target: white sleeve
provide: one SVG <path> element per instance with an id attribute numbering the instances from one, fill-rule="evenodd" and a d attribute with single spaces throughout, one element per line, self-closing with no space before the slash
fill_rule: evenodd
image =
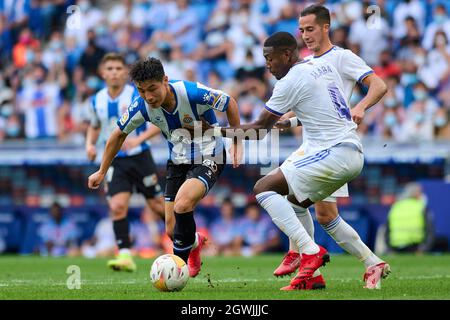
<path id="1" fill-rule="evenodd" d="M 283 78 L 276 83 L 271 97 L 270 98 L 265 107 L 268 111 L 280 117 L 284 114 L 290 110 L 295 106 L 297 101 L 301 98 L 299 97 L 301 89 L 297 85 L 295 89 L 291 81 L 287 78 Z"/>
<path id="2" fill-rule="evenodd" d="M 88 117 L 89 122 L 91 127 L 95 128 L 96 129 L 100 128 L 101 124 L 101 123 L 95 108 L 94 106 L 94 102 L 95 96 L 88 100 L 88 106 L 86 114 Z"/>
<path id="3" fill-rule="evenodd" d="M 149 121 L 147 113 L 145 109 L 145 104 L 137 99 L 128 107 L 127 111 L 123 113 L 121 117 L 117 122 L 117 124 L 122 132 L 128 134 L 134 130 L 142 125 L 145 121 Z"/>
<path id="4" fill-rule="evenodd" d="M 368 66 L 364 60 L 355 54 L 350 50 L 345 50 L 341 57 L 340 62 L 338 66 L 340 70 L 339 71 L 343 78 L 348 78 L 352 79 L 357 82 L 361 82 L 366 76 L 374 72 L 373 69 Z"/>

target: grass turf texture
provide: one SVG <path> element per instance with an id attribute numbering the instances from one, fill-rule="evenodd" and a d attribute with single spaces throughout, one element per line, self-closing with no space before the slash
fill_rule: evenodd
<path id="1" fill-rule="evenodd" d="M 397 255 L 384 257 L 391 265 L 392 272 L 388 278 L 382 282 L 382 290 L 364 290 L 362 278 L 364 271 L 363 265 L 349 255 L 331 255 L 331 263 L 321 269 L 327 283 L 326 290 L 281 292 L 279 288 L 289 283 L 290 277 L 278 279 L 271 275 L 281 259 L 282 255 L 267 255 L 252 258 L 234 257 L 205 257 L 202 270 L 198 277 L 190 280 L 182 292 L 159 292 L 150 284 L 149 273 L 152 260 L 135 259 L 139 270 L 135 273 L 119 273 L 106 268 L 106 259 L 63 258 L 44 258 L 33 256 L 26 257 L 12 256 L 0 256 L 0 299 L 133 299 L 168 300 L 172 299 L 209 300 L 219 299 L 224 300 L 238 300 L 267 299 L 285 300 L 296 299 L 302 300 L 341 299 L 351 300 L 358 299 L 372 300 L 395 299 L 431 299 L 435 300 L 450 299 L 450 255 Z M 65 272 L 70 265 L 78 265 L 81 270 L 81 290 L 68 290 L 66 282 L 70 275 Z"/>

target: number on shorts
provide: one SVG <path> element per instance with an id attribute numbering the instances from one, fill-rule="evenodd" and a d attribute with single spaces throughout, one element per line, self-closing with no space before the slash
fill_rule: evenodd
<path id="1" fill-rule="evenodd" d="M 332 83 L 332 84 L 328 85 L 328 90 L 332 101 L 336 110 L 341 118 L 345 118 L 350 121 L 351 121 L 351 117 L 350 110 L 345 100 L 336 84 Z"/>

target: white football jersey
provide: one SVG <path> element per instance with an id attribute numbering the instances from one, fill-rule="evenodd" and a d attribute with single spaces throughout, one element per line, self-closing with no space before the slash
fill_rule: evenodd
<path id="1" fill-rule="evenodd" d="M 365 62 L 365 61 L 355 54 L 350 50 L 341 48 L 337 46 L 333 46 L 333 48 L 319 56 L 310 55 L 304 58 L 304 61 L 313 60 L 330 62 L 337 70 L 342 79 L 343 85 L 343 92 L 347 101 L 349 101 L 356 83 L 357 82 L 361 82 L 365 77 L 374 72 Z"/>
<path id="2" fill-rule="evenodd" d="M 357 126 L 352 120 L 348 100 L 344 95 L 343 84 L 341 77 L 333 64 L 321 59 L 314 59 L 301 62 L 292 67 L 285 77 L 279 80 L 275 85 L 272 96 L 265 106 L 267 110 L 279 116 L 289 111 L 293 111 L 303 124 L 303 140 L 302 149 L 308 153 L 327 149 L 342 142 L 349 142 L 355 144 L 362 152 L 362 145 L 356 130 Z"/>
<path id="3" fill-rule="evenodd" d="M 91 99 L 91 111 L 90 124 L 95 128 L 101 127 L 101 135 L 98 140 L 105 144 L 112 132 L 116 127 L 117 121 L 121 114 L 125 112 L 129 106 L 139 95 L 134 86 L 126 84 L 119 96 L 114 99 L 112 99 L 109 95 L 106 87 L 96 93 Z M 117 155 L 117 157 L 125 157 L 137 155 L 150 148 L 150 142 L 144 141 L 139 145 L 127 151 L 120 150 Z M 147 130 L 147 125 L 143 123 L 131 136 L 137 136 Z"/>

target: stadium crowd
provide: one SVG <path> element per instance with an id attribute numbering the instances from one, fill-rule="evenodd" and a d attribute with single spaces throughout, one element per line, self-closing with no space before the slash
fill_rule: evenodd
<path id="1" fill-rule="evenodd" d="M 275 31 L 287 31 L 297 36 L 303 57 L 310 54 L 300 39 L 297 23 L 300 10 L 313 1 L 265 0 L 176 0 L 98 1 L 88 0 L 18 1 L 6 0 L 1 2 L 0 13 L 0 140 L 48 138 L 81 143 L 85 136 L 88 98 L 103 86 L 97 67 L 104 52 L 113 51 L 122 53 L 130 64 L 139 58 L 154 56 L 162 60 L 170 79 L 183 79 L 201 82 L 231 93 L 238 101 L 243 122 L 252 120 L 256 117 L 269 96 L 275 80 L 266 70 L 261 45 L 266 37 Z M 381 0 L 373 1 L 315 1 L 325 3 L 332 11 L 332 41 L 338 46 L 350 49 L 361 56 L 388 84 L 389 91 L 385 98 L 369 112 L 359 130 L 362 135 L 370 137 L 391 138 L 397 141 L 450 139 L 450 3 L 446 1 L 404 0 Z M 354 90 L 350 103 L 355 106 L 366 88 L 359 87 Z M 301 135 L 298 129 L 294 134 Z"/>

